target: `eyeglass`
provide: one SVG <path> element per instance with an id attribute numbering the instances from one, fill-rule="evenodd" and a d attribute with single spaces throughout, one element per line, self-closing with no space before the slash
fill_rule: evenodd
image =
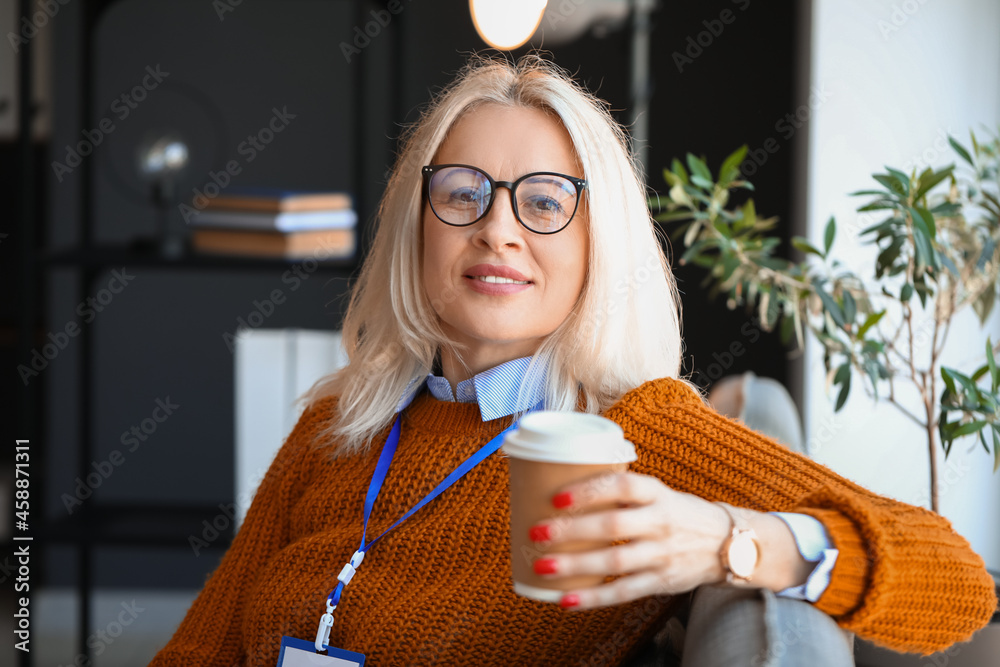
<path id="1" fill-rule="evenodd" d="M 447 225 L 466 226 L 476 223 L 488 214 L 494 202 L 498 187 L 508 187 L 515 217 L 522 226 L 537 234 L 554 234 L 565 228 L 573 218 L 578 208 L 581 195 L 587 184 L 585 180 L 553 172 L 536 172 L 527 174 L 512 182 L 495 180 L 483 170 L 469 165 L 455 164 L 423 166 L 424 195 L 436 217 Z"/>

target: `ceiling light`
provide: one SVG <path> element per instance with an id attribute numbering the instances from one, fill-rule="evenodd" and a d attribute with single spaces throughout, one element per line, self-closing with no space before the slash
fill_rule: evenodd
<path id="1" fill-rule="evenodd" d="M 470 0 L 470 9 L 475 27 L 481 38 L 492 47 L 504 50 L 512 50 L 524 44 L 533 34 L 541 21 L 548 0 Z"/>

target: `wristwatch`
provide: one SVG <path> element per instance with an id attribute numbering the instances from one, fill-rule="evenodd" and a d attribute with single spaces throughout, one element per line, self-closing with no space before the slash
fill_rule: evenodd
<path id="1" fill-rule="evenodd" d="M 722 545 L 720 552 L 721 563 L 726 570 L 726 582 L 730 584 L 743 585 L 748 585 L 751 581 L 760 557 L 760 548 L 756 533 L 731 505 L 721 502 L 716 502 L 727 512 L 731 520 L 731 533 L 726 538 Z"/>

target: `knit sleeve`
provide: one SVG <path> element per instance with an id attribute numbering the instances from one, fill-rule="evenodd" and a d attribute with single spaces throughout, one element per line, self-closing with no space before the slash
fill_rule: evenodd
<path id="1" fill-rule="evenodd" d="M 632 468 L 638 473 L 656 476 L 673 489 L 759 511 L 797 512 L 815 517 L 825 526 L 839 554 L 829 585 L 814 605 L 830 615 L 842 628 L 895 651 L 929 654 L 965 640 L 988 623 L 997 606 L 994 582 L 982 559 L 952 527 L 948 520 L 926 509 L 879 496 L 842 477 L 826 467 L 714 412 L 683 382 L 665 379 L 649 382 L 625 395 L 606 415 L 624 427 L 626 437 L 636 443 L 640 458 Z"/>
<path id="2" fill-rule="evenodd" d="M 173 637 L 151 662 L 149 667 L 236 667 L 244 664 L 245 658 L 241 638 L 241 628 L 246 597 L 256 581 L 257 574 L 267 561 L 289 541 L 289 511 L 295 496 L 302 492 L 303 462 L 319 421 L 317 414 L 321 409 L 315 406 L 306 409 L 276 455 L 257 489 L 243 523 L 217 569 L 210 575 L 204 588 L 194 601 Z"/>

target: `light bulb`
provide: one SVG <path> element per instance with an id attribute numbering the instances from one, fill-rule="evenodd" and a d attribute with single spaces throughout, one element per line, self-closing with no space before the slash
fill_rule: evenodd
<path id="1" fill-rule="evenodd" d="M 528 41 L 540 23 L 547 4 L 547 0 L 470 0 L 470 9 L 475 27 L 481 38 L 489 45 L 499 49 L 508 50 L 515 49 Z"/>

